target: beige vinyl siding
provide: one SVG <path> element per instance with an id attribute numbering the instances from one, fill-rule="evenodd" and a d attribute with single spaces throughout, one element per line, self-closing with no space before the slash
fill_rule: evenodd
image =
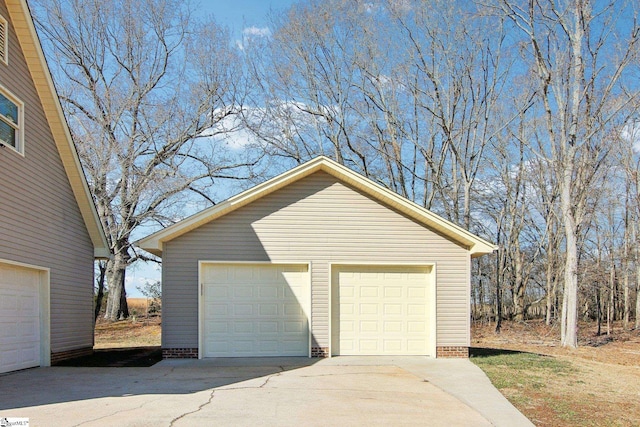
<path id="1" fill-rule="evenodd" d="M 55 353 L 93 345 L 92 306 L 93 282 L 93 246 L 56 147 L 40 101 L 11 22 L 9 22 L 9 49 L 11 58 L 10 67 L 0 66 L 0 84 L 8 89 L 25 104 L 24 117 L 24 157 L 7 148 L 0 150 L 0 253 L 0 258 L 50 268 L 51 332 L 51 351 Z M 4 2 L 0 0 L 0 14 L 9 19 Z"/>
<path id="2" fill-rule="evenodd" d="M 312 276 L 312 346 L 329 347 L 329 300 L 330 264 L 369 263 L 392 264 L 436 264 L 438 326 L 437 345 L 469 346 L 468 317 L 469 268 L 470 259 L 468 250 L 342 183 L 327 173 L 317 172 L 311 175 L 169 242 L 163 247 L 163 347 L 197 347 L 197 300 L 198 260 L 231 261 L 311 262 Z"/>

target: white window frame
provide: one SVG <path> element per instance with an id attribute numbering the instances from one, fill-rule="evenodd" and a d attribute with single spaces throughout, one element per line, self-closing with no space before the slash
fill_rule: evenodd
<path id="1" fill-rule="evenodd" d="M 9 56 L 8 47 L 9 30 L 8 21 L 0 14 L 0 32 L 4 32 L 4 42 L 0 44 L 0 49 L 3 54 L 0 58 L 0 62 L 5 63 L 3 64 L 8 65 L 8 54 Z"/>
<path id="2" fill-rule="evenodd" d="M 10 101 L 16 105 L 18 109 L 18 121 L 17 125 L 7 119 L 2 118 L 4 117 L 0 113 L 0 120 L 1 120 L 8 124 L 16 130 L 16 146 L 9 145 L 0 140 L 0 148 L 7 147 L 23 156 L 24 156 L 24 103 L 4 87 L 0 84 L 0 93 Z"/>

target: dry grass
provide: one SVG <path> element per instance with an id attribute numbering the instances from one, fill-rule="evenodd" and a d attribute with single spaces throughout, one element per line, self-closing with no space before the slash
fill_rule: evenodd
<path id="1" fill-rule="evenodd" d="M 95 349 L 137 347 L 160 346 L 161 340 L 161 317 L 157 317 L 130 319 L 114 322 L 106 322 L 99 319 L 96 325 L 95 332 Z"/>
<path id="2" fill-rule="evenodd" d="M 104 320 L 102 315 L 98 316 L 95 328 L 95 349 L 160 346 L 161 344 L 161 315 L 154 313 L 146 315 L 152 300 L 145 298 L 127 298 L 130 315 L 128 319 L 115 322 L 108 322 Z"/>
<path id="3" fill-rule="evenodd" d="M 127 298 L 127 302 L 130 314 L 133 316 L 138 317 L 146 316 L 147 312 L 152 309 L 154 304 L 152 300 L 147 298 Z"/>
<path id="4" fill-rule="evenodd" d="M 506 323 L 498 336 L 493 331 L 493 325 L 475 326 L 472 330 L 472 345 L 479 348 L 471 360 L 483 369 L 502 393 L 531 420 L 538 426 L 640 426 L 640 406 L 637 402 L 640 395 L 640 331 L 622 331 L 618 324 L 612 335 L 596 337 L 593 325 L 581 324 L 580 348 L 572 350 L 559 347 L 559 333 L 556 328 L 548 327 L 541 322 L 533 321 L 524 323 Z"/>

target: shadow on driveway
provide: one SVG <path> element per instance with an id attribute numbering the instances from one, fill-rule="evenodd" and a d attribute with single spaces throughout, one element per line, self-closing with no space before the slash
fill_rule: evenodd
<path id="1" fill-rule="evenodd" d="M 283 358 L 219 359 L 194 360 L 184 359 L 165 360 L 153 366 L 145 368 L 133 367 L 66 367 L 58 366 L 28 369 L 7 374 L 0 375 L 0 410 L 46 405 L 58 403 L 89 400 L 99 398 L 145 395 L 190 394 L 264 377 L 279 373 L 313 365 L 319 360 L 303 357 L 287 357 Z"/>

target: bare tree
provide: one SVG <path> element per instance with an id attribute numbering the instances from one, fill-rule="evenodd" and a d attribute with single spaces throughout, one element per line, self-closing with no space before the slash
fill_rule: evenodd
<path id="1" fill-rule="evenodd" d="M 548 159 L 559 177 L 561 209 L 566 245 L 564 276 L 564 287 L 561 324 L 562 346 L 577 347 L 578 283 L 578 239 L 587 211 L 586 201 L 592 181 L 608 155 L 611 138 L 606 134 L 619 124 L 621 111 L 637 96 L 635 92 L 622 87 L 624 80 L 622 76 L 634 57 L 640 36 L 640 28 L 635 20 L 627 22 L 630 28 L 615 33 L 618 37 L 614 38 L 612 29 L 619 25 L 618 19 L 625 14 L 620 11 L 631 12 L 623 3 L 614 1 L 606 3 L 577 0 L 558 2 L 554 0 L 530 0 L 525 3 L 503 0 L 498 4 L 502 11 L 527 38 L 528 48 L 525 53 L 536 73 L 539 85 L 538 96 L 546 117 L 548 141 L 540 155 Z"/>
<path id="2" fill-rule="evenodd" d="M 51 61 L 54 76 L 63 106 L 95 199 L 100 217 L 114 255 L 106 267 L 108 297 L 105 318 L 112 320 L 128 316 L 125 287 L 125 268 L 137 260 L 149 259 L 132 247 L 132 234 L 139 226 L 168 223 L 184 214 L 185 200 L 202 200 L 213 203 L 209 190 L 218 178 L 240 178 L 240 169 L 254 162 L 214 140 L 202 138 L 203 132 L 215 133 L 216 125 L 238 110 L 243 89 L 240 62 L 233 51 L 227 32 L 213 21 L 199 21 L 193 18 L 188 4 L 174 0 L 120 0 L 114 3 L 95 0 L 42 0 L 35 9 L 38 26 L 48 54 L 56 60 Z"/>

